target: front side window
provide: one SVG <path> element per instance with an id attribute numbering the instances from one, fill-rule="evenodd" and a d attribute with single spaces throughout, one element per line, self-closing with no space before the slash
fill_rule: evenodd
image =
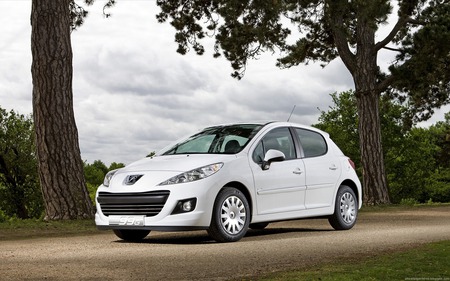
<path id="1" fill-rule="evenodd" d="M 288 128 L 284 127 L 285 128 L 278 128 L 274 129 L 265 135 L 259 143 L 255 149 L 252 156 L 254 162 L 258 163 L 262 163 L 264 156 L 268 150 L 273 149 L 278 150 L 284 153 L 286 161 L 287 160 L 296 158 L 295 148 L 292 136 Z"/>
<path id="2" fill-rule="evenodd" d="M 234 154 L 239 152 L 243 149 L 262 127 L 262 125 L 252 124 L 240 124 L 234 125 L 218 126 L 207 128 L 200 132 L 191 136 L 184 140 L 172 146 L 167 150 L 162 152 L 161 155 L 186 154 Z"/>
<path id="3" fill-rule="evenodd" d="M 308 130 L 296 128 L 295 130 L 299 138 L 306 158 L 307 157 L 315 157 L 323 155 L 327 153 L 327 145 L 325 140 L 322 135 L 316 132 Z"/>

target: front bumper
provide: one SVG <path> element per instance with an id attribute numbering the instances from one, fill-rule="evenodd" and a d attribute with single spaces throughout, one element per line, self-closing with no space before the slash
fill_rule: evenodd
<path id="1" fill-rule="evenodd" d="M 100 229 L 140 229 L 170 231 L 180 231 L 189 230 L 206 229 L 210 226 L 213 204 L 217 191 L 210 186 L 218 186 L 213 182 L 205 178 L 205 180 L 188 183 L 160 187 L 145 191 L 143 190 L 132 192 L 128 189 L 112 189 L 102 186 L 99 187 L 96 198 L 96 207 L 97 211 L 95 217 L 96 226 Z M 110 216 L 127 218 L 134 217 L 143 217 L 143 224 L 139 225 L 118 225 L 110 220 Z M 196 200 L 195 208 L 189 212 L 174 212 L 178 203 L 194 197 Z"/>

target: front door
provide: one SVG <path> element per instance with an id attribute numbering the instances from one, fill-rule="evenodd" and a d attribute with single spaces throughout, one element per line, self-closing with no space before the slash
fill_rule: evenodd
<path id="1" fill-rule="evenodd" d="M 253 174 L 256 191 L 257 211 L 259 215 L 270 214 L 294 211 L 305 209 L 304 205 L 306 185 L 305 167 L 302 159 L 297 159 L 293 139 L 289 129 L 286 127 L 281 128 L 277 128 L 267 133 L 259 143 L 254 151 L 252 156 L 253 160 L 250 164 Z M 261 164 L 265 154 L 269 149 L 274 149 L 283 152 L 285 156 L 285 160 L 278 162 L 272 162 L 267 170 L 262 169 Z"/>

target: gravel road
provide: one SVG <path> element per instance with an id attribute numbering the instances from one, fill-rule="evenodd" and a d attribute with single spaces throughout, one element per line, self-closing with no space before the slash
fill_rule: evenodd
<path id="1" fill-rule="evenodd" d="M 109 231 L 94 235 L 83 236 L 0 241 L 0 280 L 224 280 L 254 277 L 269 272 L 299 268 L 307 268 L 318 264 L 335 260 L 357 259 L 409 248 L 435 241 L 450 240 L 450 206 L 376 212 L 361 213 L 356 226 L 350 231 L 333 231 L 326 220 L 304 220 L 274 223 L 263 231 L 249 231 L 246 237 L 239 242 L 222 244 L 210 240 L 205 231 L 171 233 L 153 232 L 141 243 L 128 243 L 119 240 Z"/>

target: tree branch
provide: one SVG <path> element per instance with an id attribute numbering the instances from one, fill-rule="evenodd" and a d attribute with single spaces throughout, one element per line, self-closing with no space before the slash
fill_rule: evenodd
<path id="1" fill-rule="evenodd" d="M 382 41 L 378 42 L 375 46 L 374 52 L 377 52 L 382 48 L 390 49 L 386 46 L 387 44 L 393 40 L 393 39 L 401 29 L 401 28 L 405 27 L 408 23 L 418 25 L 425 25 L 426 23 L 427 22 L 417 20 L 410 17 L 402 17 L 401 19 L 400 17 L 396 24 L 388 35 Z"/>
<path id="2" fill-rule="evenodd" d="M 409 21 L 410 20 L 409 17 L 401 17 L 403 18 L 399 18 L 397 22 L 389 34 L 381 41 L 375 44 L 374 51 L 375 53 L 379 51 L 380 49 L 384 47 L 393 40 L 393 39 L 402 28 L 406 26 L 406 25 Z"/>
<path id="3" fill-rule="evenodd" d="M 331 27 L 333 34 L 334 39 L 339 55 L 346 66 L 352 75 L 356 69 L 356 64 L 355 55 L 351 51 L 348 44 L 347 40 L 347 36 L 343 30 L 344 28 L 343 20 L 343 16 L 341 11 L 333 11 L 336 12 L 332 19 L 332 23 Z"/>
<path id="4" fill-rule="evenodd" d="M 398 52 L 402 52 L 402 50 L 398 49 L 385 46 L 384 46 L 381 48 L 388 50 Z"/>
<path id="5" fill-rule="evenodd" d="M 377 89 L 380 93 L 385 91 L 397 78 L 395 76 L 391 75 L 388 76 L 384 78 L 386 79 L 384 79 L 377 85 Z"/>

